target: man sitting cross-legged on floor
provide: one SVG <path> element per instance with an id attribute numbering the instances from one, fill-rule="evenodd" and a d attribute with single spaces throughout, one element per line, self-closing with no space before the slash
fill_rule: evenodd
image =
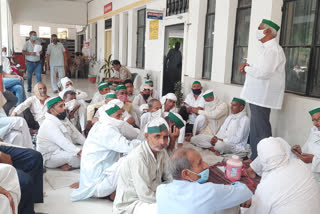
<path id="1" fill-rule="evenodd" d="M 212 90 L 207 90 L 207 91 L 203 93 L 203 97 L 205 100 L 205 106 L 203 110 L 197 110 L 199 115 L 196 119 L 193 129 L 193 138 L 197 135 L 205 134 L 206 135 L 215 135 L 217 134 L 229 113 L 227 103 L 226 103 L 222 101 L 215 95 L 214 94 Z"/>
<path id="2" fill-rule="evenodd" d="M 237 182 L 232 185 L 215 184 L 207 181 L 209 177 L 209 167 L 207 163 L 203 161 L 201 155 L 193 149 L 186 149 L 182 148 L 175 151 L 170 159 L 169 166 L 170 171 L 173 178 L 173 182 L 168 184 L 162 184 L 158 186 L 156 194 L 158 214 L 174 214 L 178 213 L 189 214 L 200 214 L 215 213 L 218 211 L 234 207 L 251 199 L 252 193 L 245 184 Z"/>
<path id="3" fill-rule="evenodd" d="M 80 172 L 80 187 L 72 192 L 71 197 L 72 201 L 82 200 L 91 197 L 103 197 L 111 195 L 109 199 L 113 200 L 114 194 L 110 195 L 116 190 L 119 173 L 119 164 L 125 159 L 122 155 L 130 152 L 135 147 L 140 144 L 140 140 L 129 140 L 121 134 L 121 128 L 126 122 L 122 120 L 123 108 L 123 104 L 120 100 L 116 99 L 105 105 L 105 112 L 101 112 L 99 120 L 91 129 L 83 148 Z"/>
<path id="4" fill-rule="evenodd" d="M 59 167 L 63 170 L 69 170 L 72 168 L 79 168 L 80 166 L 81 149 L 74 145 L 75 144 L 81 145 L 85 142 L 85 138 L 83 136 L 76 128 L 66 117 L 66 110 L 64 102 L 60 97 L 55 97 L 47 101 L 48 112 L 46 114 L 46 118 L 40 127 L 39 132 L 37 138 L 37 150 L 42 153 L 44 160 L 44 165 L 49 168 L 55 168 Z"/>
<path id="5" fill-rule="evenodd" d="M 40 126 L 42 122 L 43 122 L 45 118 L 45 114 L 47 110 L 47 107 L 46 102 L 48 101 L 49 97 L 47 94 L 47 88 L 45 84 L 41 82 L 38 82 L 34 87 L 34 91 L 35 95 L 28 98 L 22 103 L 15 108 L 12 113 L 11 116 L 17 116 L 24 112 L 25 110 L 29 108 L 34 120 L 38 123 L 38 126 Z"/>
<path id="6" fill-rule="evenodd" d="M 166 122 L 163 118 L 155 118 L 147 125 L 146 132 L 146 141 L 142 142 L 136 149 L 131 152 L 121 165 L 116 197 L 114 202 L 113 209 L 114 214 L 130 214 L 149 213 L 147 214 L 157 213 L 156 199 L 155 195 L 157 186 L 164 182 L 167 182 L 171 180 L 168 169 L 168 155 L 165 148 L 167 147 L 169 139 L 169 128 Z"/>
<path id="7" fill-rule="evenodd" d="M 233 98 L 231 105 L 231 113 L 226 119 L 216 136 L 213 137 L 209 135 L 202 135 L 201 139 L 197 138 L 191 138 L 191 143 L 197 146 L 204 148 L 208 148 L 213 151 L 217 154 L 236 154 L 242 157 L 246 157 L 249 151 L 249 146 L 247 143 L 250 127 L 250 121 L 247 115 L 246 108 L 245 109 L 246 104 L 244 100 L 236 98 Z"/>

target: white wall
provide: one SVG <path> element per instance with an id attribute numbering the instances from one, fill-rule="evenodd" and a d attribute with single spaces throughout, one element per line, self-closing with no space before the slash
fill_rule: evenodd
<path id="1" fill-rule="evenodd" d="M 68 28 L 68 39 L 72 39 L 75 40 L 76 38 L 76 30 L 75 26 L 64 25 L 45 23 L 40 23 L 32 22 L 32 24 L 24 23 L 22 24 L 28 25 L 32 25 L 32 30 L 36 31 L 38 34 L 39 37 L 39 26 L 51 27 L 51 34 L 57 34 L 57 28 Z M 20 36 L 20 24 L 14 24 L 13 27 L 13 33 L 14 51 L 17 52 L 22 52 L 22 49 L 26 40 L 26 37 L 24 36 Z"/>
<path id="2" fill-rule="evenodd" d="M 48 1 L 42 0 L 11 0 L 12 11 L 13 21 L 15 23 L 27 22 L 32 23 L 32 22 L 41 20 L 42 22 L 49 23 L 65 24 L 80 25 L 87 25 L 87 3 L 83 2 L 73 1 L 56 1 L 52 0 Z"/>

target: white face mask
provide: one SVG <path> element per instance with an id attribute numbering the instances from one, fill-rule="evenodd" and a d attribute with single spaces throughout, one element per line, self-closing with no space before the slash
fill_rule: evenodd
<path id="1" fill-rule="evenodd" d="M 2 52 L 2 56 L 4 57 L 8 55 L 7 54 L 6 52 Z"/>
<path id="2" fill-rule="evenodd" d="M 152 112 L 151 114 L 152 118 L 156 118 L 161 117 L 162 111 L 162 109 L 157 110 L 156 112 Z"/>
<path id="3" fill-rule="evenodd" d="M 257 30 L 256 33 L 256 37 L 259 41 L 266 36 L 263 32 L 264 32 L 265 29 L 261 30 Z"/>
<path id="4" fill-rule="evenodd" d="M 65 103 L 65 107 L 70 111 L 72 111 L 75 107 L 79 105 L 78 101 L 75 99 L 74 99 L 70 101 Z"/>

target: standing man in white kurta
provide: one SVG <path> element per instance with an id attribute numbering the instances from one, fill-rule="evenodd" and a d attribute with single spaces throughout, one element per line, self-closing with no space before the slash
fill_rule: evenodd
<path id="1" fill-rule="evenodd" d="M 282 48 L 276 40 L 277 32 L 280 28 L 277 24 L 269 20 L 263 19 L 257 30 L 257 39 L 262 43 L 257 54 L 257 58 L 255 64 L 244 63 L 238 67 L 241 73 L 246 74 L 246 79 L 240 96 L 250 104 L 251 115 L 250 128 L 250 135 L 249 140 L 252 151 L 251 160 L 255 159 L 257 156 L 257 145 L 261 139 L 272 136 L 272 131 L 270 121 L 269 122 L 271 109 L 281 109 L 282 107 L 285 85 L 285 67 L 286 59 Z"/>

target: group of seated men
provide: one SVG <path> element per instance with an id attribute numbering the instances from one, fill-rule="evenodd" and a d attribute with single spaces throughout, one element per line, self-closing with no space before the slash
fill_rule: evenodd
<path id="1" fill-rule="evenodd" d="M 209 167 L 196 150 L 184 147 L 185 139 L 195 146 L 212 151 L 212 155 L 227 157 L 232 154 L 245 158 L 250 154 L 250 148 L 247 143 L 250 124 L 245 101 L 236 97 L 232 99 L 230 107 L 211 90 L 204 91 L 199 81 L 193 82 L 191 89 L 179 111 L 176 105 L 177 99 L 174 93 L 169 93 L 158 99 L 158 93 L 153 87 L 153 82 L 148 80 L 140 87 L 140 91 L 136 90 L 131 79 L 122 80 L 116 87 L 108 82 L 99 82 L 97 91 L 89 104 L 87 100 L 88 96 L 86 92 L 74 88 L 73 82 L 67 77 L 62 79 L 63 91 L 56 97 L 48 97 L 45 83 L 38 83 L 34 89 L 34 94 L 16 107 L 9 118 L 2 109 L 6 99 L 1 96 L 0 105 L 0 137 L 5 143 L 0 143 L 0 209 L 1 213 L 34 213 L 32 204 L 43 202 L 43 167 L 65 170 L 80 168 L 80 182 L 72 185 L 71 201 L 78 201 L 92 197 L 107 198 L 113 201 L 113 213 L 137 214 L 142 213 L 214 213 L 228 209 L 240 210 L 239 205 L 246 208 L 245 213 L 304 213 L 317 214 L 320 209 L 320 163 L 320 108 L 310 111 L 313 123 L 310 137 L 302 148 L 298 145 L 291 147 L 281 138 L 265 138 L 258 145 L 258 157 L 252 162 L 247 170 L 250 177 L 261 176 L 261 180 L 254 195 L 246 185 L 238 182 L 231 185 L 216 184 L 209 182 Z M 33 118 L 39 126 L 36 132 L 36 142 L 33 146 L 27 122 L 20 116 L 26 109 L 30 109 Z"/>

